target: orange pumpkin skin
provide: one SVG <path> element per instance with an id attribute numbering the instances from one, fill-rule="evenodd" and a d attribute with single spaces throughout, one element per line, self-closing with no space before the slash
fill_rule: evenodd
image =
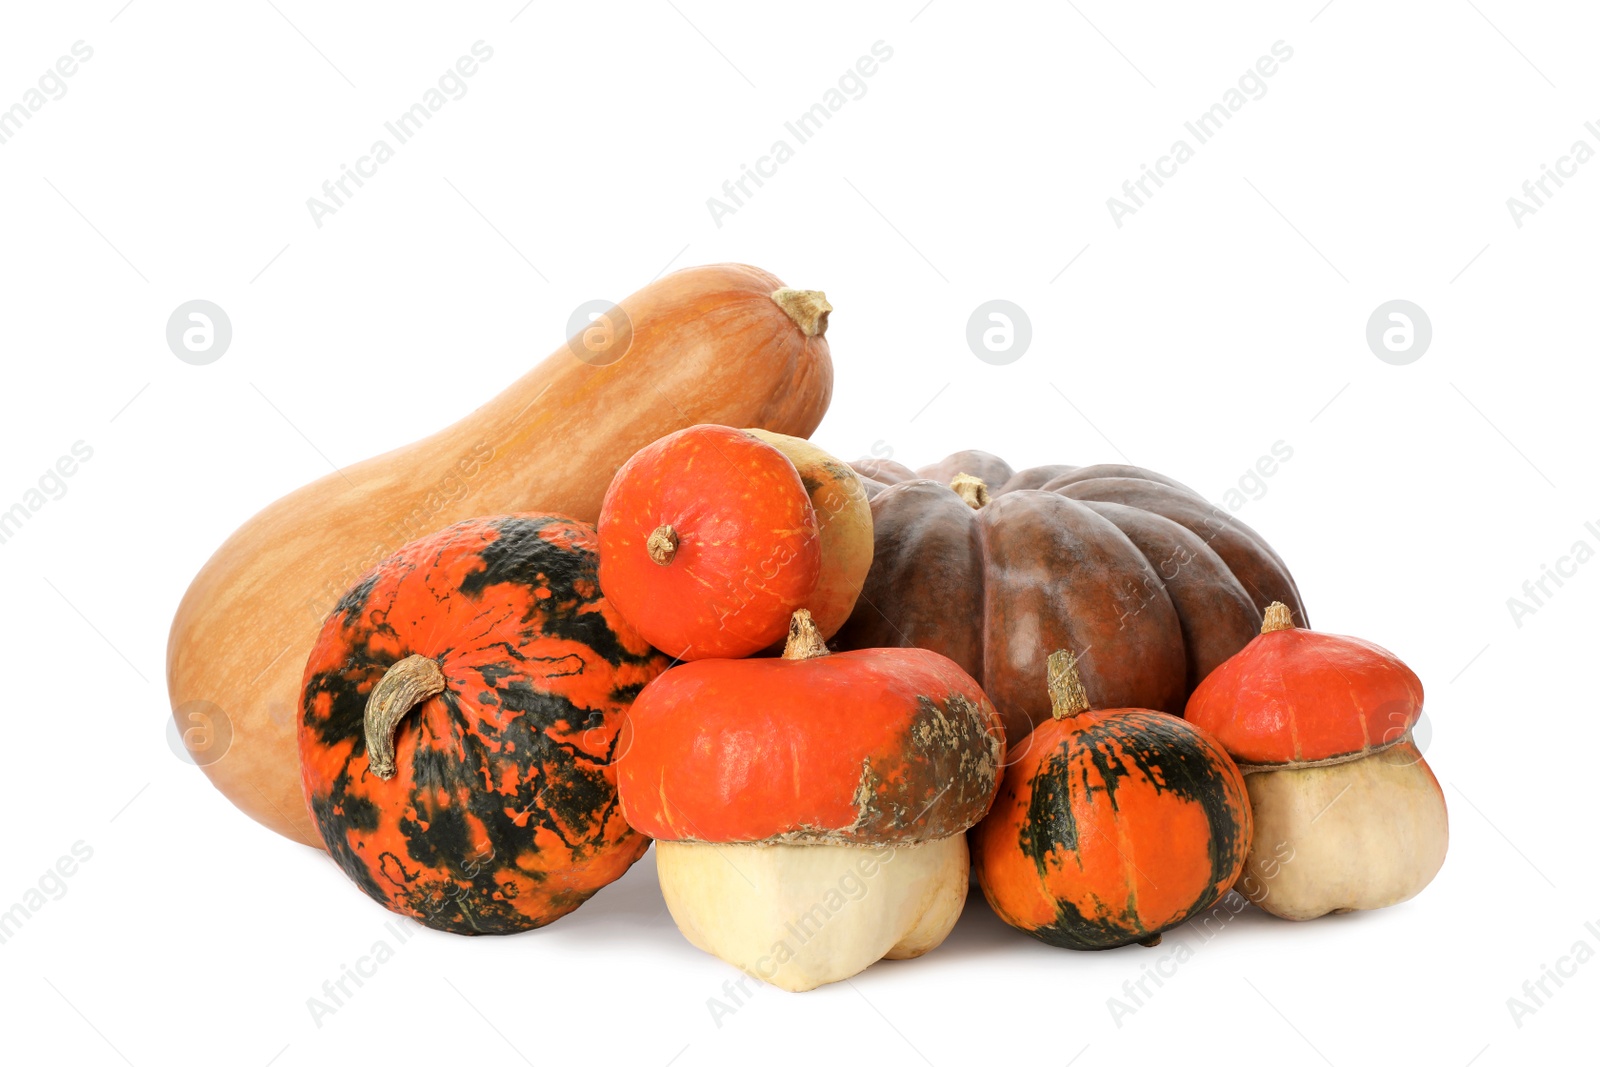
<path id="1" fill-rule="evenodd" d="M 1048 944 L 1077 949 L 1102 949 L 1145 941 L 1213 905 L 1240 876 L 1251 841 L 1252 823 L 1243 776 L 1224 750 L 1199 730 L 1170 714 L 1139 709 L 1085 711 L 1073 718 L 1047 721 L 1036 728 L 1009 769 L 990 815 L 969 833 L 976 878 L 992 908 L 1005 922 Z"/>
<path id="2" fill-rule="evenodd" d="M 173 715 L 186 730 L 191 706 L 208 707 L 231 731 L 231 746 L 201 769 L 234 805 L 273 831 L 317 848 L 321 843 L 303 808 L 295 729 L 302 667 L 332 606 L 364 573 L 408 542 L 461 519 L 520 511 L 556 512 L 593 523 L 611 475 L 635 450 L 667 433 L 701 421 L 753 425 L 806 437 L 827 411 L 834 378 L 824 320 L 785 309 L 773 296 L 784 284 L 765 270 L 737 264 L 715 264 L 669 272 L 619 303 L 631 324 L 625 355 L 604 365 L 584 359 L 578 338 L 562 345 L 498 395 L 439 432 L 377 457 L 345 466 L 267 506 L 230 536 L 197 573 L 173 619 L 167 650 L 167 683 Z"/>
<path id="3" fill-rule="evenodd" d="M 407 546 L 381 564 L 345 596 L 328 620 L 306 666 L 298 740 L 307 807 L 329 853 L 350 878 L 375 901 L 431 927 L 459 933 L 511 933 L 543 925 L 569 912 L 628 869 L 649 844 L 627 826 L 618 809 L 612 763 L 618 728 L 630 697 L 667 666 L 599 595 L 594 528 L 560 516 L 526 515 L 465 521 Z M 395 737 L 394 776 L 384 781 L 371 766 L 363 728 L 369 694 L 390 667 L 412 655 L 433 659 L 444 674 L 445 692 L 421 702 L 400 721 Z"/>
<path id="4" fill-rule="evenodd" d="M 819 529 L 809 494 L 793 464 L 780 451 L 746 431 L 715 425 L 697 425 L 668 435 L 638 451 L 619 470 L 605 495 L 600 516 L 601 585 L 608 599 L 653 646 L 680 660 L 744 657 L 771 645 L 785 634 L 792 614 L 816 587 L 822 564 Z"/>
<path id="5" fill-rule="evenodd" d="M 1216 737 L 1241 764 L 1265 768 L 1357 757 L 1405 741 L 1421 712 L 1424 691 L 1417 675 L 1388 650 L 1362 639 L 1287 626 L 1258 634 L 1245 648 L 1214 670 L 1191 695 L 1184 717 Z"/>
<path id="6" fill-rule="evenodd" d="M 988 811 L 999 783 L 1004 737 L 1001 719 L 974 680 L 947 658 L 919 649 L 874 649 L 797 659 L 710 660 L 677 666 L 647 686 L 628 712 L 619 744 L 618 791 L 628 823 L 653 838 L 670 841 L 901 844 L 941 839 L 963 831 Z"/>

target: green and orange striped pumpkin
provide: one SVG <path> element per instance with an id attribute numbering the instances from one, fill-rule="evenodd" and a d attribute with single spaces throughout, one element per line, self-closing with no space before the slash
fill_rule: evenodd
<path id="1" fill-rule="evenodd" d="M 1053 715 L 1019 743 L 993 808 L 970 835 L 975 875 L 990 905 L 1005 922 L 1049 944 L 1076 949 L 1098 949 L 1155 941 L 1161 932 L 1212 906 L 1239 878 L 1251 841 L 1252 821 L 1243 777 L 1225 750 L 1201 730 L 1172 714 L 1144 709 L 1090 710 L 1072 655 L 1059 650 L 1048 658 L 1047 675 Z"/>
<path id="2" fill-rule="evenodd" d="M 306 802 L 327 850 L 347 875 L 375 901 L 431 927 L 464 934 L 517 932 L 543 925 L 571 911 L 627 870 L 650 843 L 627 825 L 619 808 L 613 762 L 621 721 L 634 696 L 668 665 L 600 596 L 595 528 L 559 515 L 515 515 L 464 521 L 400 549 L 346 594 L 329 617 L 306 665 L 298 740 Z"/>

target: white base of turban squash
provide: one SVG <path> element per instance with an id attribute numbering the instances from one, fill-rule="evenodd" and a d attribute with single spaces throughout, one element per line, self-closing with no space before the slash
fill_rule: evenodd
<path id="1" fill-rule="evenodd" d="M 964 833 L 925 843 L 892 847 L 827 844 L 716 844 L 658 841 L 656 863 L 662 891 L 678 928 L 692 944 L 777 987 L 797 992 L 851 977 L 881 959 L 908 959 L 941 945 L 959 917 L 967 894 L 969 859 Z"/>
<path id="2" fill-rule="evenodd" d="M 1443 791 L 1414 744 L 1407 741 L 1355 760 L 1326 766 L 1253 772 L 1244 776 L 1255 818 L 1255 834 L 1243 881 L 1257 905 L 1282 919 L 1305 920 L 1331 913 L 1382 908 L 1408 900 L 1424 889 L 1442 867 L 1448 843 L 1448 821 Z"/>

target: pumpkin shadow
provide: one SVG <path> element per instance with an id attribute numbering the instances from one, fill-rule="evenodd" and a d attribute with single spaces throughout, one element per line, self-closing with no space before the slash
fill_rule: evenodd
<path id="1" fill-rule="evenodd" d="M 943 944 L 935 951 L 940 960 L 948 962 L 1010 952 L 1062 953 L 1062 949 L 1048 945 L 1006 924 L 996 915 L 975 883 L 971 884 L 961 917 Z M 1246 943 L 1263 938 L 1282 939 L 1286 932 L 1309 925 L 1279 918 L 1247 902 L 1241 897 L 1233 897 L 1232 908 L 1220 900 L 1213 908 L 1164 933 L 1169 948 L 1183 941 L 1195 950 L 1214 941 Z M 1087 960 L 1138 954 L 1142 946 L 1127 945 L 1116 949 L 1075 953 Z M 1324 926 L 1335 923 L 1355 923 L 1370 919 L 1370 911 L 1322 916 L 1313 925 Z"/>
<path id="2" fill-rule="evenodd" d="M 970 885 L 962 914 L 946 939 L 935 952 L 940 960 L 952 962 L 962 958 L 970 959 L 1018 950 L 1042 949 L 1048 951 L 1048 947 L 1003 922 L 994 912 L 975 883 Z"/>
<path id="3" fill-rule="evenodd" d="M 1387 909 L 1355 910 L 1325 914 L 1309 920 L 1293 920 L 1280 917 L 1252 904 L 1243 907 L 1225 922 L 1226 927 L 1242 939 L 1265 937 L 1281 939 L 1298 931 L 1312 930 L 1321 931 L 1341 925 L 1351 929 L 1357 924 L 1382 922 Z"/>
<path id="4" fill-rule="evenodd" d="M 653 845 L 621 878 L 600 890 L 582 906 L 545 929 L 564 931 L 592 940 L 606 938 L 636 942 L 643 937 L 687 946 L 672 920 L 659 886 Z"/>

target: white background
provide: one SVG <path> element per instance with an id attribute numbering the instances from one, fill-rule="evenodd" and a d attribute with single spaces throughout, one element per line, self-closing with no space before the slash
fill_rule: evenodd
<path id="1" fill-rule="evenodd" d="M 1522 1062 L 1592 1059 L 1600 960 L 1582 966 L 1519 1028 L 1506 1005 L 1581 938 L 1596 948 L 1593 673 L 1600 563 L 1587 563 L 1519 626 L 1507 609 L 1578 540 L 1600 547 L 1594 473 L 1594 254 L 1600 161 L 1584 168 L 1518 228 L 1505 201 L 1600 120 L 1599 22 L 1582 4 L 738 5 L 686 0 L 595 7 L 522 0 L 438 12 L 422 6 L 136 0 L 5 8 L 0 32 L 0 108 L 22 96 L 81 39 L 94 57 L 0 151 L 4 442 L 0 510 L 19 500 L 77 440 L 94 455 L 0 552 L 9 686 L 0 911 L 22 898 L 76 841 L 93 850 L 55 898 L 0 948 L 0 1047 L 11 1062 Z M 815 438 L 851 459 L 876 448 L 916 467 L 960 448 L 986 448 L 1020 466 L 1124 460 L 1169 473 L 1218 501 L 1279 440 L 1294 450 L 1240 513 L 1291 564 L 1317 626 L 1392 647 L 1429 689 L 1427 757 L 1445 785 L 1452 851 L 1438 880 L 1412 903 L 1380 912 L 1289 925 L 1249 910 L 1210 942 L 1169 934 L 1168 946 L 1089 954 L 1050 949 L 1001 926 L 977 896 L 944 948 L 805 995 L 763 989 L 718 1026 L 707 1001 L 737 972 L 683 942 L 662 907 L 651 860 L 547 930 L 511 938 L 464 939 L 420 930 L 320 1028 L 306 1008 L 327 980 L 370 950 L 389 919 L 318 854 L 257 827 L 167 743 L 163 664 L 168 621 L 192 573 L 238 523 L 279 494 L 470 412 L 556 346 L 579 303 L 620 298 L 671 265 L 745 260 L 828 295 L 837 375 L 833 407 Z M 305 207 L 479 39 L 495 50 L 455 99 L 319 229 Z M 823 130 L 719 228 L 707 201 L 878 42 L 894 54 Z M 1256 98 L 1119 229 L 1105 206 L 1279 40 L 1294 49 Z M 1015 363 L 994 367 L 973 357 L 964 326 L 978 304 L 1003 297 L 1027 309 L 1034 340 Z M 232 347 L 211 366 L 174 358 L 164 323 L 180 302 L 204 298 L 232 318 Z M 1434 341 L 1420 361 L 1392 367 L 1363 338 L 1370 312 L 1396 297 L 1421 305 Z M 1106 1002 L 1183 938 L 1196 946 L 1166 985 L 1117 1025 Z"/>

